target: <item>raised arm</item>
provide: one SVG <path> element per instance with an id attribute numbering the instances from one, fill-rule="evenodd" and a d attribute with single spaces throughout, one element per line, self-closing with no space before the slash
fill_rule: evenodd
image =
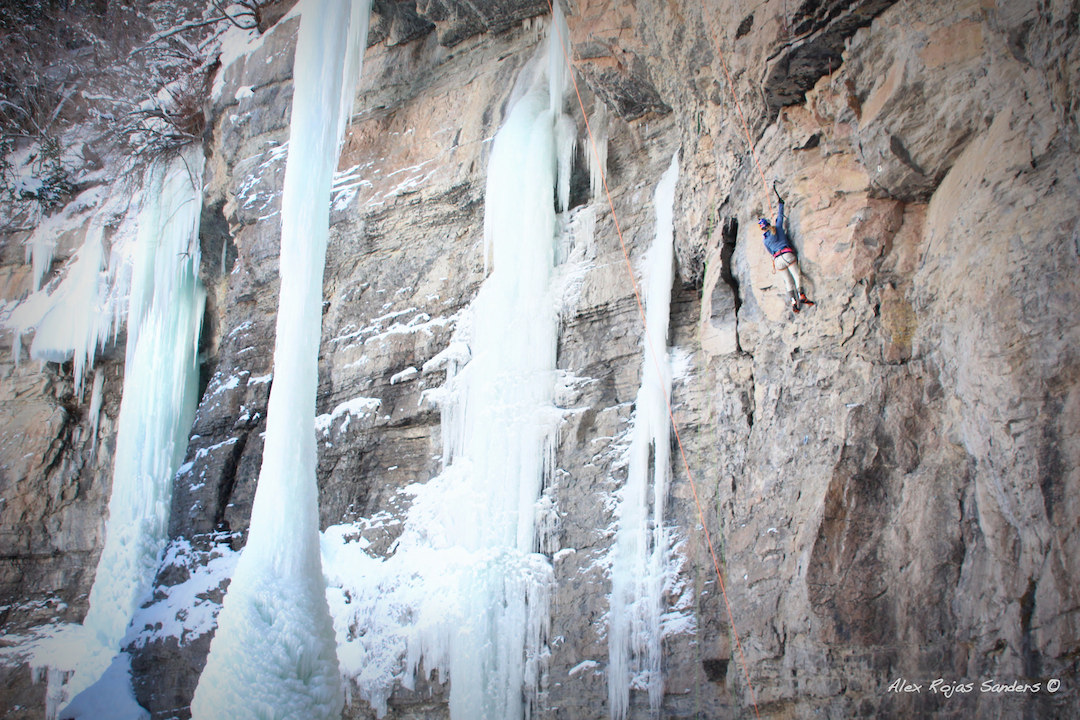
<path id="1" fill-rule="evenodd" d="M 782 231 L 784 220 L 784 200 L 779 193 L 776 187 L 778 181 L 774 180 L 772 188 L 778 200 L 778 213 L 775 225 L 778 231 Z"/>

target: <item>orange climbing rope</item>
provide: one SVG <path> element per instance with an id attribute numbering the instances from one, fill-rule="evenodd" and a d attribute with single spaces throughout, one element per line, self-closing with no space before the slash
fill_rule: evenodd
<path id="1" fill-rule="evenodd" d="M 693 495 L 706 542 L 725 604 L 730 624 L 756 717 L 760 717 L 753 687 L 734 619 L 734 615 L 719 566 L 719 562 L 705 518 L 705 514 L 681 438 L 668 393 L 664 391 L 665 404 L 683 464 Z M 645 339 L 657 373 L 663 377 L 648 329 L 648 325 L 639 287 L 635 278 L 627 247 L 618 219 L 611 193 L 608 186 L 606 172 L 600 160 L 596 142 L 592 132 L 576 78 L 571 71 L 570 76 L 582 114 L 596 164 L 600 171 L 602 182 L 624 258 L 639 314 L 643 324 Z M 567 49 L 569 38 L 564 43 L 557 24 L 553 23 L 554 30 L 559 36 L 559 43 L 569 68 L 574 66 Z M 553 0 L 548 0 L 549 10 L 554 18 Z"/>
<path id="2" fill-rule="evenodd" d="M 766 192 L 766 199 L 769 209 L 769 215 L 773 216 L 773 207 L 767 181 L 756 153 L 750 131 L 733 83 L 724 55 L 720 49 L 715 38 L 710 36 L 711 43 L 719 58 L 740 119 L 745 133 L 750 154 L 757 168 Z"/>

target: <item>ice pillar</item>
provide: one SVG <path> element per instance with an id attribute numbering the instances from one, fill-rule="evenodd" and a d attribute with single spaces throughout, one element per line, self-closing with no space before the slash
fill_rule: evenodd
<path id="1" fill-rule="evenodd" d="M 645 264 L 645 307 L 646 323 L 640 386 L 631 423 L 627 481 L 618 496 L 616 537 L 612 552 L 611 580 L 612 586 L 608 627 L 609 662 L 608 677 L 610 716 L 615 720 L 626 718 L 631 686 L 647 687 L 652 711 L 659 710 L 663 692 L 661 657 L 663 592 L 671 574 L 670 539 L 664 523 L 666 499 L 671 473 L 669 404 L 672 374 L 667 348 L 673 269 L 673 203 L 679 163 L 676 155 L 655 190 L 656 234 Z"/>
<path id="2" fill-rule="evenodd" d="M 273 386 L 269 400 L 265 448 L 246 543 L 219 616 L 216 634 L 191 706 L 194 718 L 336 718 L 343 704 L 334 633 L 328 609 L 320 557 L 316 477 L 315 412 L 324 264 L 329 231 L 330 191 L 340 143 L 352 104 L 362 53 L 365 49 L 370 0 L 304 0 L 294 64 L 294 97 L 283 195 L 279 311 L 277 317 Z"/>

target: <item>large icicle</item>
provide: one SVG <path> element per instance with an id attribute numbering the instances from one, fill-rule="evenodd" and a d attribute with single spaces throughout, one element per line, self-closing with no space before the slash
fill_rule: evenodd
<path id="1" fill-rule="evenodd" d="M 294 64 L 294 98 L 282 204 L 281 277 L 274 360 L 274 381 L 269 401 L 265 449 L 253 506 L 248 538 L 226 596 L 208 658 L 192 702 L 193 718 L 326 718 L 339 716 L 343 701 L 335 641 L 320 559 L 316 477 L 315 412 L 324 264 L 329 231 L 331 185 L 341 139 L 352 104 L 361 55 L 366 43 L 370 0 L 304 0 Z"/>
<path id="2" fill-rule="evenodd" d="M 116 276 L 115 268 L 110 272 L 104 272 L 104 218 L 109 211 L 102 211 L 90 220 L 83 243 L 66 266 L 61 280 L 40 288 L 0 316 L 0 326 L 13 330 L 14 361 L 19 362 L 23 334 L 33 331 L 34 335 L 30 349 L 30 357 L 45 362 L 71 362 L 76 396 L 81 399 L 86 374 L 93 366 L 97 350 L 108 342 L 114 329 L 113 316 L 117 306 L 122 304 L 114 286 L 110 288 L 110 279 Z M 36 275 L 37 251 L 35 243 L 33 251 Z M 46 233 L 40 229 L 35 238 Z M 114 250 L 115 255 L 123 254 Z"/>
<path id="3" fill-rule="evenodd" d="M 174 474 L 183 457 L 197 399 L 198 377 L 197 349 L 206 294 L 198 278 L 200 255 L 198 233 L 201 208 L 202 148 L 194 148 L 169 164 L 151 166 L 144 184 L 143 205 L 138 215 L 140 254 L 145 277 L 143 294 L 129 298 L 128 346 L 105 540 L 82 628 L 85 650 L 64 693 L 69 698 L 95 683 L 108 668 L 120 647 L 131 617 L 150 590 L 166 540 Z M 98 382 L 96 378 L 92 405 L 100 403 Z"/>
<path id="4" fill-rule="evenodd" d="M 457 378 L 443 416 L 449 437 L 444 481 L 454 503 L 443 493 L 418 496 L 411 521 L 433 522 L 443 533 L 447 546 L 471 554 L 457 589 L 457 617 L 445 618 L 452 624 L 432 627 L 420 634 L 420 651 L 429 667 L 442 667 L 449 673 L 451 718 L 513 720 L 524 715 L 523 692 L 537 689 L 536 669 L 548 613 L 550 570 L 545 560 L 537 555 L 536 508 L 545 475 L 552 470 L 551 446 L 555 420 L 553 397 L 558 323 L 550 284 L 555 261 L 556 218 L 552 191 L 559 187 L 559 144 L 567 157 L 573 146 L 559 142 L 564 66 L 562 53 L 554 42 L 548 50 L 548 77 L 538 74 L 533 86 L 514 104 L 494 141 L 488 169 L 485 211 L 485 233 L 493 270 L 472 304 L 471 361 Z"/>
<path id="5" fill-rule="evenodd" d="M 609 707 L 612 720 L 626 718 L 631 685 L 647 687 L 652 711 L 659 711 L 663 693 L 661 657 L 663 593 L 672 576 L 670 541 L 664 522 L 666 497 L 670 479 L 670 425 L 668 409 L 672 378 L 667 346 L 673 270 L 673 202 L 678 173 L 677 154 L 655 190 L 654 201 L 657 215 L 655 240 L 647 256 L 645 298 L 646 328 L 640 386 L 631 423 L 628 474 L 616 511 L 617 529 L 612 555 L 611 575 L 612 589 L 608 622 L 609 665 L 608 670 Z"/>
<path id="6" fill-rule="evenodd" d="M 49 308 L 37 324 L 30 351 L 31 357 L 42 361 L 61 362 L 72 360 L 76 394 L 81 397 L 86 370 L 92 367 L 97 350 L 108 338 L 110 318 L 104 310 L 107 287 L 102 274 L 104 253 L 103 242 L 103 228 L 99 222 L 93 222 L 64 281 L 53 295 L 49 297 Z"/>
<path id="7" fill-rule="evenodd" d="M 558 10 L 547 42 L 524 70 L 511 97 L 508 114 L 492 143 L 485 197 L 485 254 L 491 271 L 470 307 L 463 313 L 446 356 L 448 379 L 441 392 L 444 470 L 429 482 L 409 488 L 414 498 L 392 556 L 384 561 L 365 554 L 362 542 L 344 543 L 350 528 L 329 528 L 324 543 L 331 583 L 343 589 L 334 599 L 344 669 L 381 716 L 396 682 L 412 688 L 417 676 L 435 671 L 450 684 L 450 716 L 455 720 L 517 720 L 529 715 L 539 693 L 550 613 L 551 563 L 542 553 L 538 517 L 546 503 L 541 490 L 553 470 L 555 430 L 561 417 L 554 405 L 559 296 L 553 284 L 559 231 L 556 209 L 565 207 L 573 145 L 571 121 L 561 112 L 569 75 L 560 41 L 569 34 Z"/>
<path id="8" fill-rule="evenodd" d="M 597 100 L 593 116 L 590 121 L 593 143 L 587 155 L 590 178 L 590 192 L 593 199 L 605 199 L 605 189 L 604 182 L 607 171 L 607 163 L 609 136 L 609 121 L 607 107 L 603 102 Z"/>

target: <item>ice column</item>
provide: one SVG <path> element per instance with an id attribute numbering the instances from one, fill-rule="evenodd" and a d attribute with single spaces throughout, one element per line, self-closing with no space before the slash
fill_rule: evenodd
<path id="1" fill-rule="evenodd" d="M 574 125 L 561 111 L 569 75 L 559 40 L 569 35 L 558 11 L 547 42 L 523 70 L 510 97 L 506 119 L 493 140 L 485 196 L 485 255 L 490 273 L 457 325 L 454 340 L 438 360 L 449 376 L 440 391 L 444 468 L 434 479 L 408 488 L 414 497 L 392 555 L 384 560 L 362 553 L 362 543 L 340 544 L 341 530 L 327 534 L 326 551 L 336 587 L 335 601 L 345 669 L 381 716 L 396 683 L 412 688 L 418 674 L 435 671 L 450 684 L 450 716 L 455 720 L 516 720 L 529 715 L 539 689 L 550 613 L 551 563 L 542 553 L 538 516 L 550 516 L 550 504 L 541 494 L 554 466 L 554 432 L 562 417 L 554 405 L 559 296 L 553 281 L 560 233 L 557 212 L 567 206 Z"/>
<path id="2" fill-rule="evenodd" d="M 553 439 L 559 418 L 553 403 L 558 329 L 557 302 L 551 287 L 557 247 L 556 200 L 561 210 L 567 205 L 573 130 L 561 107 L 569 76 L 559 39 L 569 36 L 560 12 L 556 11 L 545 52 L 523 76 L 506 120 L 495 137 L 489 163 L 485 202 L 485 234 L 492 270 L 472 305 L 471 360 L 453 381 L 451 397 L 443 409 L 447 464 L 443 480 L 451 486 L 450 495 L 441 495 L 442 515 L 436 522 L 446 546 L 467 556 L 458 586 L 458 615 L 423 639 L 427 667 L 445 667 L 450 677 L 450 712 L 454 720 L 511 720 L 529 715 L 528 695 L 537 690 L 549 611 L 550 563 L 538 553 L 537 512 L 544 481 L 553 469 Z M 417 499 L 420 512 L 430 497 Z"/>
<path id="3" fill-rule="evenodd" d="M 333 626 L 330 619 L 320 558 L 316 476 L 315 411 L 324 263 L 329 231 L 330 191 L 340 143 L 352 105 L 361 57 L 366 41 L 370 0 L 304 0 L 294 63 L 294 98 L 282 204 L 281 277 L 274 360 L 274 381 L 269 401 L 265 448 L 251 518 L 249 534 L 218 619 L 218 627 L 192 703 L 193 718 L 327 718 L 339 716 L 343 702 Z"/>
<path id="4" fill-rule="evenodd" d="M 126 363 L 105 542 L 90 593 L 88 612 L 83 623 L 86 651 L 67 688 L 68 698 L 98 680 L 118 651 L 132 615 L 149 592 L 167 536 L 174 472 L 183 458 L 197 399 L 198 377 L 197 349 L 206 294 L 198 278 L 200 255 L 198 232 L 200 222 L 203 156 L 200 148 L 193 148 L 169 164 L 150 167 L 144 187 L 144 200 L 138 216 L 138 266 L 132 270 L 142 276 L 140 293 L 130 295 Z M 94 395 L 100 405 L 99 381 L 95 379 Z"/>
<path id="5" fill-rule="evenodd" d="M 645 303 L 646 325 L 640 387 L 629 432 L 628 477 L 618 496 L 616 537 L 612 551 L 611 577 L 612 587 L 608 625 L 609 664 L 608 669 L 609 705 L 612 720 L 626 718 L 631 687 L 647 687 L 652 711 L 660 709 L 663 692 L 661 661 L 663 590 L 672 577 L 670 540 L 664 524 L 666 498 L 670 479 L 670 428 L 668 406 L 672 373 L 667 350 L 671 291 L 673 279 L 673 211 L 674 191 L 678 176 L 677 154 L 655 190 L 654 201 L 657 215 L 655 239 L 645 262 Z"/>

